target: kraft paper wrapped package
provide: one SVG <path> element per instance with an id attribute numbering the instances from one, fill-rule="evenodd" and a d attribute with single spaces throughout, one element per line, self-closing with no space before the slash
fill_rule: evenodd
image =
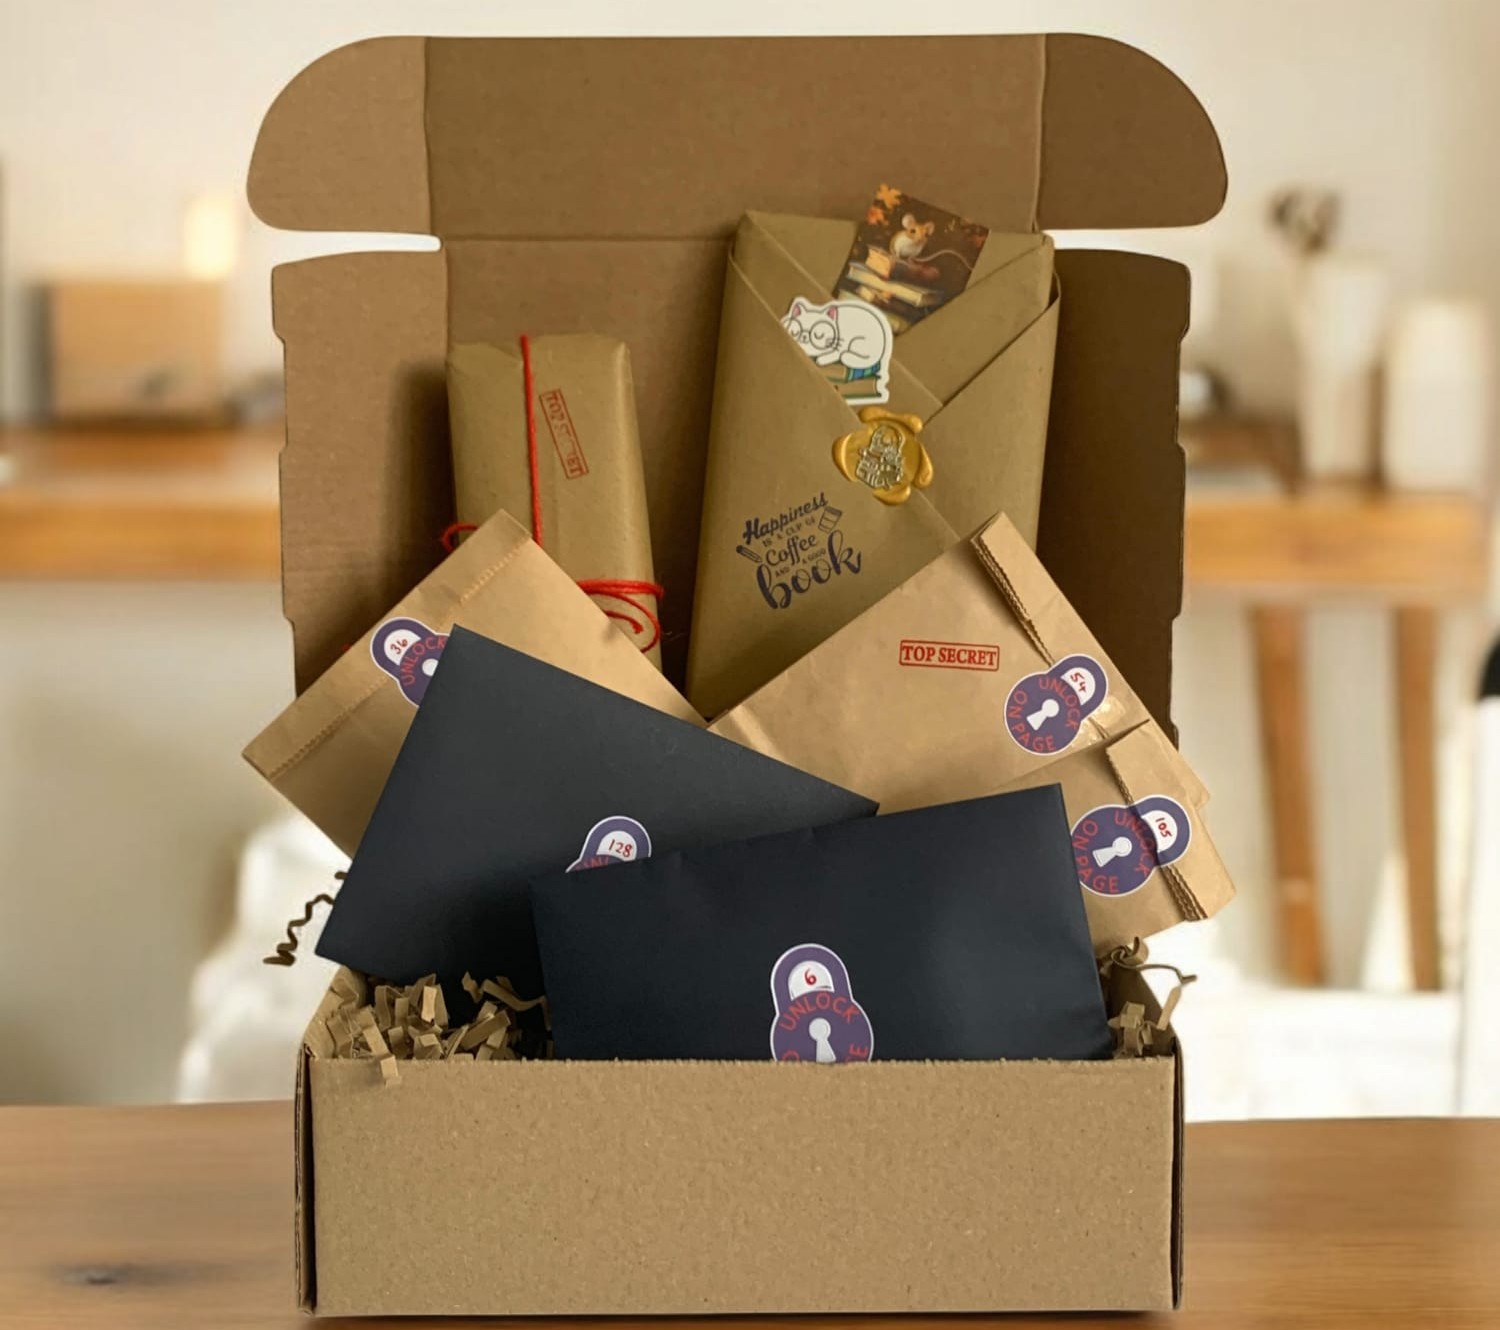
<path id="1" fill-rule="evenodd" d="M 877 800 L 883 814 L 1057 781 L 1062 785 L 1092 933 L 1099 952 L 1182 921 L 1206 918 L 1229 901 L 1234 888 L 1202 821 L 1207 794 L 1010 522 L 998 516 L 971 539 L 952 548 L 714 724 L 711 730 Z"/>
<path id="2" fill-rule="evenodd" d="M 515 521 L 502 511 L 486 522 L 354 644 L 244 750 L 248 762 L 347 853 L 354 853 L 456 622 L 686 722 L 702 724 L 698 714 Z"/>
<path id="3" fill-rule="evenodd" d="M 1054 786 L 672 853 L 582 878 L 554 874 L 530 884 L 557 1057 L 581 1059 L 739 1059 L 835 1063 L 902 1060 L 1093 1059 L 1110 1056 L 1111 1039 L 1084 911 L 1075 891 L 1062 798 Z"/>
<path id="4" fill-rule="evenodd" d="M 532 374 L 540 529 L 534 535 L 560 567 L 588 590 L 600 607 L 659 668 L 660 634 L 654 579 L 646 494 L 629 353 L 626 343 L 601 335 L 540 335 L 510 344 L 465 343 L 452 346 L 446 362 L 457 522 L 478 525 L 502 509 L 528 522 L 533 511 L 525 358 L 529 356 Z"/>
<path id="5" fill-rule="evenodd" d="M 852 222 L 749 212 L 738 226 L 725 281 L 688 669 L 688 696 L 709 717 L 740 701 L 998 511 L 1006 512 L 1028 545 L 1035 543 L 1059 312 L 1051 242 L 1045 235 L 990 232 L 966 290 L 894 340 L 885 412 L 921 421 L 919 439 L 930 463 L 931 481 L 899 503 L 884 502 L 866 482 L 847 478 L 833 459 L 834 442 L 861 431 L 862 419 L 781 325 L 798 298 L 826 298 L 838 279 L 855 233 Z"/>

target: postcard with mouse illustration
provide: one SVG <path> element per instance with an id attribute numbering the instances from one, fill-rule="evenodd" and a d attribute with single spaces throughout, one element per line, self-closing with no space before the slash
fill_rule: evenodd
<path id="1" fill-rule="evenodd" d="M 990 230 L 882 183 L 858 227 L 846 266 L 834 293 L 839 297 L 858 299 L 882 310 L 897 335 L 926 317 L 966 289 Z"/>

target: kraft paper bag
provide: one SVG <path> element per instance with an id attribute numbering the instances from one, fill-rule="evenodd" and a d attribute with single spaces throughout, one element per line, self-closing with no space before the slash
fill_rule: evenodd
<path id="1" fill-rule="evenodd" d="M 883 814 L 1053 782 L 1062 783 L 1084 881 L 1095 942 L 1101 950 L 1184 919 L 1205 919 L 1229 900 L 1234 890 L 1201 819 L 1206 793 L 1009 520 L 1000 517 L 940 557 L 715 723 L 711 730 L 876 800 Z M 1097 811 L 1096 826 L 1081 827 L 1086 814 Z"/>
<path id="2" fill-rule="evenodd" d="M 625 343 L 599 335 L 539 335 L 529 339 L 536 427 L 538 496 L 542 521 L 538 542 L 566 573 L 584 585 L 600 607 L 657 666 L 661 665 L 656 596 L 641 587 L 654 584 L 647 502 L 629 353 Z M 529 523 L 533 509 L 523 352 L 520 344 L 464 343 L 449 348 L 447 375 L 457 521 L 477 526 L 502 509 Z"/>
<path id="3" fill-rule="evenodd" d="M 965 291 L 895 339 L 885 411 L 921 419 L 920 440 L 931 463 L 931 483 L 892 505 L 859 479 L 847 479 L 833 459 L 834 443 L 862 427 L 862 420 L 780 323 L 796 298 L 826 299 L 842 270 L 854 234 L 852 223 L 753 212 L 741 220 L 728 266 L 722 312 L 688 672 L 688 696 L 709 717 L 747 696 L 998 511 L 1008 515 L 1028 544 L 1034 542 L 1042 478 L 1058 312 L 1051 243 L 1044 235 L 991 233 Z"/>
<path id="4" fill-rule="evenodd" d="M 1066 756 L 1007 788 L 1018 789 L 1057 782 L 1064 796 L 1077 876 L 1095 948 L 1100 954 L 1164 930 L 1182 921 L 1201 919 L 1216 913 L 1235 894 L 1232 882 L 1204 823 L 1203 809 L 1209 798 L 1195 775 L 1158 725 L 1149 721 L 1115 741 Z"/>
<path id="5" fill-rule="evenodd" d="M 347 853 L 354 854 L 455 623 L 677 718 L 699 725 L 704 723 L 690 705 L 510 516 L 501 512 L 481 526 L 283 712 L 243 752 L 248 762 Z"/>

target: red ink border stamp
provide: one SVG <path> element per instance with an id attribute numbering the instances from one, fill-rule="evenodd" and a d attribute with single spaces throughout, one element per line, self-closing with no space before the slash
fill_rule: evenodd
<path id="1" fill-rule="evenodd" d="M 954 669 L 974 671 L 995 672 L 999 670 L 999 647 L 995 644 L 979 644 L 916 639 L 902 639 L 899 648 L 899 664 L 905 667 Z"/>
<path id="2" fill-rule="evenodd" d="M 576 479 L 587 475 L 590 471 L 561 389 L 551 389 L 537 395 L 539 403 L 567 479 Z"/>

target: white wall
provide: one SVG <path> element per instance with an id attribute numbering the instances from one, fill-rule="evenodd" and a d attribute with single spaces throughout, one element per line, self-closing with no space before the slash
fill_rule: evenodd
<path id="1" fill-rule="evenodd" d="M 0 679 L 0 969 L 6 997 L 0 1004 L 0 1101 L 118 1102 L 168 1099 L 188 1018 L 187 999 L 192 969 L 221 934 L 230 917 L 236 856 L 244 836 L 285 805 L 238 756 L 245 743 L 290 700 L 289 639 L 274 585 L 117 586 L 0 584 L 0 616 L 13 649 Z"/>
<path id="2" fill-rule="evenodd" d="M 673 0 L 628 6 L 569 0 L 528 7 L 467 0 L 417 6 L 406 0 L 281 0 L 205 5 L 194 0 L 4 0 L 0 7 L 0 169 L 4 169 L 4 409 L 13 416 L 35 405 L 35 366 L 26 343 L 25 289 L 50 274 L 82 270 L 162 270 L 177 262 L 183 205 L 205 190 L 239 191 L 261 112 L 292 73 L 329 47 L 364 36 L 409 30 L 457 34 L 1086 30 L 1128 39 L 1166 61 L 1198 91 L 1218 125 L 1231 167 L 1232 195 L 1222 217 L 1198 234 L 1146 240 L 1155 247 L 1224 265 L 1222 290 L 1243 331 L 1216 338 L 1257 402 L 1286 401 L 1288 361 L 1266 275 L 1281 264 L 1262 217 L 1268 191 L 1291 180 L 1332 184 L 1345 194 L 1348 243 L 1389 256 L 1403 287 L 1464 284 L 1500 301 L 1500 262 L 1492 251 L 1489 222 L 1500 186 L 1489 138 L 1500 104 L 1489 69 L 1500 33 L 1500 7 L 1487 0 L 1437 0 L 1417 7 L 1404 0 L 1217 0 L 1213 5 L 1161 0 L 963 0 L 916 9 L 898 0 L 774 0 L 751 7 Z M 273 261 L 307 252 L 321 242 L 266 234 L 251 223 L 245 274 L 228 330 L 233 364 L 242 368 L 275 364 L 264 273 Z"/>
<path id="3" fill-rule="evenodd" d="M 1493 240 L 1500 170 L 1493 143 L 1500 101 L 1491 63 L 1500 43 L 1500 5 L 1488 0 L 1213 0 L 973 0 L 916 8 L 891 0 L 779 0 L 750 7 L 687 0 L 626 6 L 576 0 L 528 6 L 473 0 L 416 5 L 407 0 L 267 0 L 234 4 L 181 0 L 0 0 L 0 415 L 25 416 L 37 402 L 28 292 L 52 273 L 168 270 L 177 262 L 183 204 L 200 191 L 240 191 L 259 116 L 291 74 L 329 47 L 363 36 L 400 31 L 475 33 L 1086 30 L 1123 37 L 1158 55 L 1194 86 L 1218 125 L 1230 165 L 1231 195 L 1222 217 L 1200 231 L 1133 236 L 1130 243 L 1186 259 L 1219 294 L 1192 350 L 1219 363 L 1256 406 L 1288 402 L 1291 370 L 1282 293 L 1286 262 L 1263 222 L 1267 194 L 1291 180 L 1333 185 L 1345 195 L 1347 244 L 1386 256 L 1402 290 L 1468 287 L 1500 309 L 1500 257 Z M 7 743 L 0 757 L 0 971 L 8 976 L 0 1039 L 19 1049 L 29 1097 L 140 1098 L 167 1093 L 173 1048 L 123 1039 L 91 1067 L 66 1054 L 72 1020 L 119 1002 L 147 947 L 157 967 L 148 1007 L 164 1038 L 189 965 L 225 916 L 229 865 L 236 839 L 274 804 L 239 762 L 237 749 L 285 699 L 289 671 L 286 641 L 271 587 L 110 590 L 0 588 L 0 608 L 14 641 L 46 642 L 43 668 L 8 675 L 0 695 Z M 1384 630 L 1371 616 L 1350 612 L 1322 618 L 1315 633 L 1314 742 L 1333 783 L 1324 829 L 1331 915 L 1341 923 L 1333 973 L 1344 982 L 1358 978 L 1376 875 L 1391 881 L 1392 826 L 1364 813 L 1390 807 Z M 1230 948 L 1253 969 L 1265 965 L 1269 932 L 1268 860 L 1247 645 L 1237 617 L 1197 607 L 1179 625 L 1178 715 L 1186 749 L 1215 791 L 1214 824 L 1245 898 L 1224 926 Z M 226 329 L 234 369 L 274 367 L 280 352 L 270 332 L 267 272 L 273 263 L 342 242 L 271 234 L 251 221 Z M 1444 697 L 1445 744 L 1454 749 L 1473 648 L 1457 644 Z M 52 995 L 67 1019 L 43 1021 Z M 1332 681 L 1361 677 L 1357 692 Z"/>

